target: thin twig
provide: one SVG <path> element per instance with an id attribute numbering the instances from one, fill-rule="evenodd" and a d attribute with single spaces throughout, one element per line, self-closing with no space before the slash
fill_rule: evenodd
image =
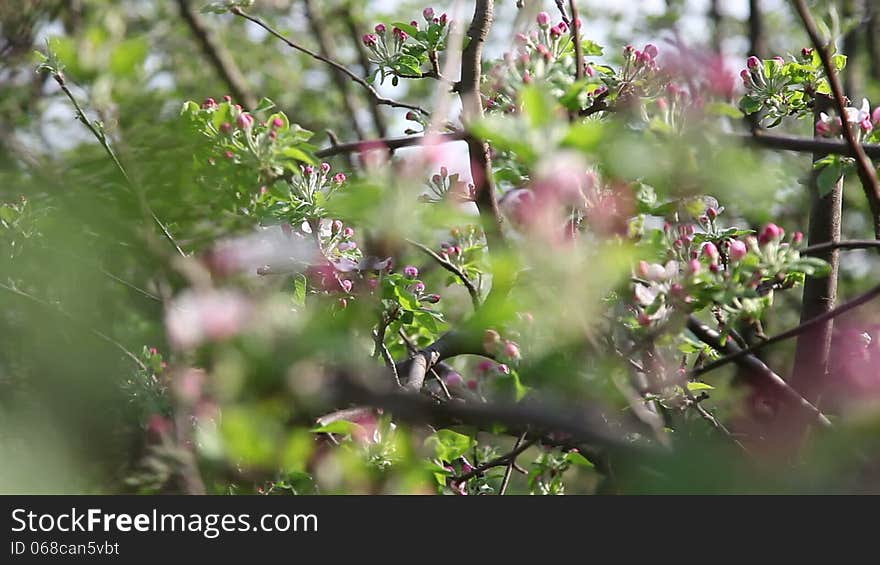
<path id="1" fill-rule="evenodd" d="M 513 469 L 516 464 L 517 455 L 511 455 L 504 474 L 501 485 L 500 484 L 498 495 L 504 495 L 509 484 Z M 514 451 L 520 448 L 525 440 L 526 436 L 526 432 L 524 432 L 518 439 L 514 447 Z"/>
<path id="2" fill-rule="evenodd" d="M 333 40 L 328 34 L 328 30 L 315 0 L 304 0 L 307 18 L 313 34 L 317 40 L 321 55 L 335 61 Z M 357 118 L 357 101 L 349 90 L 349 85 L 345 78 L 345 74 L 335 69 L 330 75 L 342 99 L 343 105 L 347 114 L 347 121 L 353 129 L 358 139 L 367 138 Z"/>
<path id="3" fill-rule="evenodd" d="M 842 241 L 835 241 L 822 243 L 809 246 L 799 251 L 801 255 L 814 255 L 821 254 L 829 250 L 842 249 L 853 249 L 880 248 L 880 240 L 844 240 Z"/>
<path id="4" fill-rule="evenodd" d="M 182 258 L 187 256 L 166 226 L 152 210 L 142 192 L 132 181 L 119 159 L 107 140 L 107 136 L 96 128 L 92 122 L 88 119 L 79 103 L 68 87 L 64 76 L 57 72 L 52 74 L 53 78 L 70 101 L 74 107 L 78 120 L 86 126 L 103 148 L 125 180 L 128 188 L 136 193 L 140 205 L 146 214 L 150 216 Z"/>
<path id="5" fill-rule="evenodd" d="M 449 261 L 444 259 L 438 254 L 427 246 L 412 240 L 406 239 L 408 243 L 416 247 L 428 255 L 433 259 L 442 267 L 456 276 L 466 288 L 470 294 L 474 309 L 479 309 L 480 305 L 480 295 L 479 290 L 475 287 L 473 283 L 461 269 Z"/>
<path id="6" fill-rule="evenodd" d="M 776 343 L 792 338 L 817 325 L 841 315 L 863 305 L 880 296 L 880 284 L 860 296 L 825 313 L 784 332 L 720 358 L 692 371 L 690 376 L 695 377 L 706 373 L 724 365 L 744 358 L 753 354 L 758 351 Z"/>
<path id="7" fill-rule="evenodd" d="M 584 78 L 584 60 L 583 49 L 580 38 L 580 22 L 575 0 L 569 0 L 570 14 L 570 24 L 569 26 L 575 50 L 576 74 L 576 79 L 579 81 Z"/>
<path id="8" fill-rule="evenodd" d="M 95 336 L 117 348 L 133 361 L 138 367 L 145 371 L 148 371 L 146 365 L 131 351 L 119 342 L 102 332 L 78 320 L 72 315 L 62 309 L 58 306 L 40 298 L 30 294 L 15 287 L 0 283 L 0 288 L 18 296 L 50 309 L 57 314 L 62 316 L 85 328 Z"/>
<path id="9" fill-rule="evenodd" d="M 370 147 L 384 147 L 391 151 L 405 147 L 419 145 L 423 143 L 438 144 L 465 140 L 468 136 L 467 132 L 456 131 L 452 132 L 427 135 L 418 135 L 389 138 L 383 138 L 336 144 L 315 152 L 316 157 L 323 158 L 345 153 L 357 152 Z"/>
<path id="10" fill-rule="evenodd" d="M 827 45 L 823 40 L 805 0 L 793 0 L 794 5 L 815 48 L 819 54 L 832 91 L 834 101 L 841 120 L 846 116 L 846 101 L 838 73 L 831 59 Z M 843 128 L 843 134 L 855 157 L 859 177 L 872 214 L 875 236 L 880 240 L 880 189 L 875 168 L 855 136 L 853 129 L 846 123 Z"/>
<path id="11" fill-rule="evenodd" d="M 245 78 L 231 54 L 223 43 L 219 41 L 189 0 L 177 0 L 180 10 L 181 16 L 189 27 L 193 35 L 201 47 L 204 54 L 214 67 L 219 75 L 229 88 L 232 95 L 243 104 L 245 108 L 252 110 L 257 106 L 258 100 L 247 85 Z"/>
<path id="12" fill-rule="evenodd" d="M 297 50 L 336 69 L 364 88 L 378 104 L 387 105 L 391 107 L 411 109 L 427 116 L 431 113 L 419 106 L 398 101 L 381 96 L 375 88 L 364 79 L 353 72 L 343 65 L 327 57 L 321 55 L 292 41 L 257 17 L 249 14 L 237 7 L 233 7 L 229 11 L 254 23 L 292 48 Z"/>
<path id="13" fill-rule="evenodd" d="M 793 407 L 799 409 L 825 427 L 831 427 L 831 421 L 810 402 L 802 397 L 797 391 L 793 389 L 778 375 L 759 359 L 753 355 L 741 353 L 746 349 L 741 349 L 729 340 L 724 341 L 719 333 L 705 325 L 692 314 L 687 320 L 687 328 L 701 341 L 705 343 L 720 353 L 728 353 L 730 357 L 736 357 L 736 362 L 746 369 L 750 378 L 757 378 L 755 386 L 767 386 L 783 400 Z M 703 373 L 705 369 L 701 368 L 692 370 L 686 378 L 690 380 Z"/>
<path id="14" fill-rule="evenodd" d="M 514 449 L 509 452 L 488 461 L 475 467 L 471 470 L 458 476 L 453 478 L 452 481 L 458 483 L 464 482 L 474 477 L 482 475 L 489 469 L 505 465 L 507 465 L 519 455 L 531 447 L 539 441 L 540 437 L 535 437 L 527 441 L 522 441 L 526 434 L 522 434 Z"/>
<path id="15" fill-rule="evenodd" d="M 775 149 L 806 153 L 820 152 L 828 154 L 851 156 L 855 154 L 851 146 L 844 141 L 840 141 L 802 137 L 767 134 L 764 130 L 757 129 L 750 134 L 730 134 L 735 139 L 739 139 L 745 143 Z M 880 144 L 866 144 L 860 146 L 870 158 L 880 159 Z"/>

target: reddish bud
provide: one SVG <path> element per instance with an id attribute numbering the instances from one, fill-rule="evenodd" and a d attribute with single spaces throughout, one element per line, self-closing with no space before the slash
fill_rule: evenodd
<path id="1" fill-rule="evenodd" d="M 253 116 L 247 113 L 241 113 L 236 120 L 238 127 L 244 130 L 248 130 L 253 127 L 254 121 Z"/>
<path id="2" fill-rule="evenodd" d="M 536 19 L 537 24 L 542 28 L 549 26 L 550 20 L 550 15 L 546 12 L 542 11 L 537 14 Z"/>
<path id="3" fill-rule="evenodd" d="M 738 240 L 732 240 L 728 252 L 730 258 L 732 262 L 737 262 L 741 260 L 747 255 L 748 251 L 746 244 L 742 241 Z"/>
<path id="4" fill-rule="evenodd" d="M 417 278 L 419 273 L 418 269 L 414 266 L 409 265 L 411 266 L 406 266 L 404 269 L 404 273 L 408 278 L 412 278 L 413 279 Z"/>
<path id="5" fill-rule="evenodd" d="M 337 173 L 333 178 L 334 182 L 338 184 L 343 184 L 346 180 L 347 176 L 343 173 Z"/>
<path id="6" fill-rule="evenodd" d="M 750 56 L 747 60 L 747 67 L 751 70 L 755 70 L 761 65 L 761 61 L 755 56 Z"/>

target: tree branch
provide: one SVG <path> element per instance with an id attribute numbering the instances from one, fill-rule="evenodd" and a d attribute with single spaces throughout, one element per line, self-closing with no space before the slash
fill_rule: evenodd
<path id="1" fill-rule="evenodd" d="M 92 122 L 88 119 L 79 103 L 70 90 L 63 75 L 59 72 L 53 72 L 52 76 L 62 91 L 70 101 L 74 107 L 78 120 L 85 125 L 101 145 L 124 179 L 127 187 L 135 193 L 142 211 L 159 227 L 165 237 L 174 247 L 180 256 L 186 257 L 185 253 L 179 245 L 167 227 L 153 211 L 139 187 L 135 185 L 108 141 L 105 133 L 98 130 Z"/>
<path id="2" fill-rule="evenodd" d="M 813 405 L 805 399 L 793 389 L 778 375 L 752 354 L 750 348 L 742 349 L 731 340 L 722 341 L 720 334 L 707 326 L 694 316 L 690 315 L 687 321 L 687 328 L 699 339 L 720 353 L 726 353 L 728 358 L 746 369 L 746 374 L 756 388 L 765 387 L 781 400 L 807 414 L 824 426 L 831 426 L 830 421 Z M 710 364 L 692 371 L 688 376 L 688 380 L 709 370 Z"/>
<path id="3" fill-rule="evenodd" d="M 880 296 L 880 284 L 856 298 L 793 328 L 745 348 L 730 352 L 726 356 L 711 362 L 691 372 L 690 376 L 695 377 L 715 369 L 728 363 L 747 358 L 761 349 L 796 336 L 809 329 L 861 306 Z"/>
<path id="4" fill-rule="evenodd" d="M 463 121 L 467 124 L 482 117 L 482 105 L 480 93 L 482 49 L 493 21 L 494 0 L 477 0 L 472 21 L 467 33 L 469 40 L 462 55 L 461 76 L 458 89 L 463 109 Z M 469 135 L 467 141 L 471 165 L 471 171 L 476 193 L 476 204 L 480 213 L 481 221 L 490 250 L 505 248 L 505 244 L 502 228 L 502 216 L 499 210 L 492 173 L 488 144 Z"/>
<path id="5" fill-rule="evenodd" d="M 511 451 L 488 461 L 475 467 L 471 470 L 452 479 L 453 482 L 458 483 L 464 482 L 474 477 L 483 475 L 488 470 L 500 466 L 507 465 L 511 468 L 517 457 L 539 441 L 540 436 L 525 441 L 525 433 L 519 437 L 519 438 Z"/>
<path id="6" fill-rule="evenodd" d="M 844 136 L 854 155 L 860 180 L 872 214 L 875 236 L 880 240 L 880 189 L 875 168 L 857 139 L 852 127 L 845 123 L 843 129 Z M 827 46 L 821 37 L 814 20 L 804 0 L 793 0 L 795 7 L 814 46 L 821 58 L 832 91 L 833 97 L 839 116 L 844 119 L 847 106 L 839 76 L 831 60 Z"/>
<path id="7" fill-rule="evenodd" d="M 833 319 L 829 319 L 800 335 L 797 342 L 794 364 L 789 383 L 811 402 L 816 402 L 827 376 L 833 328 Z M 827 193 L 822 196 L 818 183 L 819 171 L 812 165 L 809 184 L 811 203 L 809 218 L 808 242 L 815 245 L 840 240 L 843 189 L 844 181 L 842 176 Z M 836 250 L 830 249 L 819 256 L 830 264 L 830 273 L 824 277 L 806 276 L 803 289 L 800 323 L 806 322 L 833 309 L 837 294 L 839 255 Z M 814 110 L 814 125 L 820 122 L 820 113 L 828 110 L 831 101 L 825 96 L 819 95 L 816 99 Z M 813 165 L 827 155 L 816 151 L 813 155 Z"/>
<path id="8" fill-rule="evenodd" d="M 339 375 L 337 382 L 337 401 L 383 409 L 392 413 L 396 419 L 416 424 L 428 424 L 438 427 L 446 427 L 456 425 L 470 425 L 487 430 L 501 424 L 507 428 L 506 433 L 519 434 L 532 429 L 540 436 L 543 432 L 555 432 L 569 435 L 571 443 L 587 443 L 632 450 L 654 451 L 644 440 L 633 439 L 635 433 L 644 438 L 647 433 L 640 422 L 631 419 L 619 420 L 614 417 L 614 411 L 606 410 L 597 404 L 583 403 L 576 408 L 525 401 L 515 404 L 485 403 L 473 403 L 456 400 L 440 403 L 424 395 L 410 391 L 388 390 L 376 390 L 363 386 L 347 375 Z"/>
<path id="9" fill-rule="evenodd" d="M 345 153 L 357 152 L 367 147 L 380 146 L 385 147 L 392 151 L 400 148 L 419 145 L 426 142 L 435 143 L 442 143 L 458 141 L 464 141 L 467 137 L 467 133 L 459 131 L 445 133 L 428 135 L 418 135 L 390 138 L 382 138 L 337 144 L 331 146 L 320 150 L 315 153 L 316 157 L 323 158 Z"/>
<path id="10" fill-rule="evenodd" d="M 767 134 L 759 129 L 750 134 L 732 134 L 733 137 L 747 144 L 751 144 L 769 148 L 808 153 L 821 152 L 827 154 L 833 154 L 851 156 L 855 155 L 852 146 L 846 142 L 830 140 Z M 860 146 L 868 156 L 874 159 L 880 159 L 880 144 L 868 144 Z"/>
<path id="11" fill-rule="evenodd" d="M 315 0 L 303 0 L 308 21 L 313 34 L 317 40 L 322 55 L 330 59 L 334 59 L 333 41 L 327 34 L 327 27 L 316 4 Z M 358 139 L 362 139 L 366 136 L 357 119 L 357 102 L 352 96 L 345 79 L 346 75 L 340 71 L 334 69 L 331 76 L 341 96 L 343 104 L 348 115 L 348 122 L 354 130 Z"/>
<path id="12" fill-rule="evenodd" d="M 480 306 L 480 297 L 479 290 L 475 287 L 473 283 L 462 270 L 449 261 L 444 259 L 430 248 L 422 244 L 412 240 L 407 240 L 407 242 L 421 250 L 432 258 L 442 267 L 456 276 L 466 288 L 470 294 L 473 306 L 476 311 Z"/>
<path id="13" fill-rule="evenodd" d="M 258 100 L 249 88 L 244 77 L 234 59 L 222 43 L 218 41 L 199 13 L 194 9 L 190 0 L 177 0 L 181 15 L 199 44 L 204 54 L 229 88 L 232 95 L 235 99 L 241 101 L 245 108 L 252 110 L 257 106 Z"/>
<path id="14" fill-rule="evenodd" d="M 230 12 L 246 19 L 257 25 L 289 46 L 305 54 L 330 66 L 347 76 L 366 90 L 376 103 L 393 107 L 410 109 L 421 113 L 426 116 L 430 115 L 428 111 L 416 105 L 401 102 L 381 96 L 375 88 L 364 79 L 353 72 L 343 65 L 327 57 L 321 55 L 290 40 L 260 19 L 245 12 L 238 7 L 232 7 Z"/>

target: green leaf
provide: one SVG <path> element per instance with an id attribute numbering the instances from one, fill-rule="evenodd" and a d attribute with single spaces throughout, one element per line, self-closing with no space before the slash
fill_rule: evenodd
<path id="1" fill-rule="evenodd" d="M 466 453 L 476 444 L 476 440 L 469 436 L 446 429 L 442 429 L 426 439 L 426 445 L 433 443 L 437 459 L 450 463 L 454 461 Z"/>
<path id="2" fill-rule="evenodd" d="M 581 454 L 575 451 L 571 451 L 566 454 L 565 459 L 568 462 L 575 465 L 587 468 L 595 468 L 594 464 L 587 459 Z"/>
<path id="3" fill-rule="evenodd" d="M 260 101 L 256 108 L 252 111 L 255 113 L 266 112 L 276 107 L 275 103 L 271 99 L 264 97 Z"/>
<path id="4" fill-rule="evenodd" d="M 823 197 L 831 193 L 837 183 L 843 175 L 845 168 L 839 157 L 835 156 L 829 162 L 822 167 L 820 172 L 817 176 L 816 180 L 819 196 Z"/>
<path id="5" fill-rule="evenodd" d="M 692 392 L 708 390 L 714 390 L 714 387 L 706 383 L 700 382 L 688 382 L 687 385 L 688 390 Z"/>
<path id="6" fill-rule="evenodd" d="M 399 22 L 393 22 L 391 25 L 400 29 L 405 32 L 410 36 L 415 37 L 417 36 L 419 32 L 418 28 L 407 23 Z"/>
<path id="7" fill-rule="evenodd" d="M 365 433 L 364 428 L 358 424 L 345 420 L 338 420 L 325 425 L 311 429 L 311 432 L 316 433 L 329 433 L 341 435 L 353 435 L 355 432 L 360 433 Z"/>
<path id="8" fill-rule="evenodd" d="M 308 153 L 297 147 L 291 147 L 285 147 L 281 152 L 284 156 L 289 157 L 293 159 L 311 164 L 316 164 L 316 160 L 310 155 Z"/>
<path id="9" fill-rule="evenodd" d="M 307 280 L 305 275 L 299 273 L 294 281 L 294 302 L 296 305 L 301 307 L 305 305 L 307 289 Z"/>
<path id="10" fill-rule="evenodd" d="M 522 89 L 520 96 L 521 101 L 524 112 L 528 118 L 531 126 L 537 128 L 544 127 L 553 121 L 555 106 L 553 101 L 545 90 L 535 85 L 529 85 Z"/>
<path id="11" fill-rule="evenodd" d="M 122 42 L 113 49 L 110 58 L 110 69 L 112 74 L 118 76 L 130 76 L 135 74 L 146 58 L 149 46 L 145 38 L 139 37 L 126 40 Z"/>
<path id="12" fill-rule="evenodd" d="M 574 148 L 586 153 L 591 153 L 597 150 L 603 137 L 603 125 L 597 121 L 589 121 L 575 124 L 569 130 L 562 142 L 563 146 Z"/>

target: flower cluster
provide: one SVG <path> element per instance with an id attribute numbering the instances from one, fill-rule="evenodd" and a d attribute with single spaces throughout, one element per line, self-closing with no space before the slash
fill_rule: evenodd
<path id="1" fill-rule="evenodd" d="M 880 106 L 871 111 L 868 99 L 863 99 L 860 107 L 846 107 L 844 117 L 847 126 L 851 128 L 858 138 L 869 135 L 880 122 Z M 816 134 L 825 137 L 836 137 L 842 135 L 843 121 L 840 117 L 832 117 L 822 111 L 816 125 Z"/>
<path id="2" fill-rule="evenodd" d="M 436 76 L 440 73 L 437 53 L 445 48 L 451 22 L 445 13 L 437 16 L 431 7 L 423 9 L 422 16 L 425 21 L 424 30 L 418 20 L 413 20 L 409 24 L 397 23 L 392 26 L 390 33 L 385 23 L 378 23 L 374 28 L 374 33 L 365 34 L 362 38 L 363 45 L 370 51 L 370 60 L 378 66 L 376 74 L 382 82 L 391 75 L 393 85 L 397 85 L 399 78 L 421 78 L 425 75 L 422 70 L 423 64 L 430 63 Z"/>
<path id="3" fill-rule="evenodd" d="M 474 200 L 475 196 L 475 188 L 473 184 L 459 179 L 459 173 L 449 174 L 447 167 L 441 167 L 439 173 L 433 175 L 426 184 L 429 191 L 421 196 L 421 200 L 427 202 L 442 202 L 450 200 L 457 202 L 470 202 Z"/>
<path id="4" fill-rule="evenodd" d="M 710 207 L 693 223 L 665 223 L 660 244 L 670 250 L 665 263 L 640 261 L 635 270 L 634 295 L 635 299 L 633 327 L 649 327 L 666 320 L 675 311 L 693 312 L 710 306 L 732 318 L 758 320 L 766 307 L 771 304 L 773 289 L 788 288 L 803 281 L 804 275 L 821 276 L 827 272 L 828 266 L 823 260 L 800 256 L 799 247 L 803 240 L 803 233 L 797 232 L 787 239 L 783 229 L 772 223 L 763 227 L 756 237 L 748 230 L 733 228 L 722 229 L 716 221 L 721 209 Z"/>
<path id="5" fill-rule="evenodd" d="M 830 94 L 830 86 L 825 75 L 819 54 L 811 49 L 803 49 L 799 58 L 788 61 L 779 56 L 764 60 L 752 56 L 747 59 L 746 66 L 740 74 L 746 93 L 740 101 L 740 109 L 747 115 L 758 114 L 764 127 L 775 127 L 787 116 L 801 117 L 809 115 L 812 111 L 812 101 L 817 94 Z M 839 71 L 846 66 L 846 57 L 842 55 L 835 55 L 832 62 Z"/>
<path id="6" fill-rule="evenodd" d="M 597 99 L 606 94 L 608 89 L 602 79 L 611 69 L 587 63 L 583 64 L 585 80 L 580 83 L 575 82 L 575 70 L 574 43 L 568 26 L 564 21 L 550 26 L 550 17 L 545 11 L 537 15 L 538 29 L 526 34 L 517 34 L 516 39 L 516 49 L 505 54 L 501 63 L 494 66 L 489 72 L 483 88 L 484 105 L 489 110 L 504 112 L 517 111 L 518 95 L 523 86 L 537 82 L 548 87 L 554 96 L 561 99 L 567 97 L 569 108 L 587 109 Z M 583 53 L 587 56 L 602 55 L 602 48 L 589 40 L 582 40 Z"/>

